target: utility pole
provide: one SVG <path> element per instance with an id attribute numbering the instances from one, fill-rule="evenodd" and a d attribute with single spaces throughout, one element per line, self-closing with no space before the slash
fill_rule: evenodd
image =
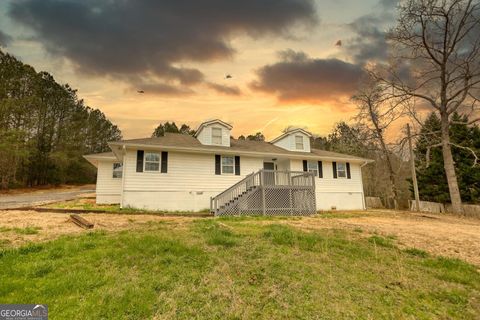
<path id="1" fill-rule="evenodd" d="M 418 187 L 415 165 L 415 160 L 412 143 L 411 133 L 409 124 L 407 124 L 407 130 L 409 146 L 410 156 L 411 162 L 412 180 L 414 189 L 415 203 L 415 211 L 420 211 L 420 203 Z"/>

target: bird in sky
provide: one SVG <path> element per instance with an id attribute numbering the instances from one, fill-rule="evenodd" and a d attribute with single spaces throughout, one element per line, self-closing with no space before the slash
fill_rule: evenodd
<path id="1" fill-rule="evenodd" d="M 228 74 L 224 77 L 227 79 L 231 79 L 233 77 L 229 74 Z"/>
<path id="2" fill-rule="evenodd" d="M 142 90 L 138 90 L 137 93 L 144 94 L 142 93 L 146 93 Z"/>
<path id="3" fill-rule="evenodd" d="M 338 40 L 335 44 L 335 46 L 341 47 L 342 45 L 342 40 Z"/>

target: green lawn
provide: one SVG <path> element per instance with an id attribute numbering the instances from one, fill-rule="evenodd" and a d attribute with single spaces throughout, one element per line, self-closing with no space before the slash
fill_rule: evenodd
<path id="1" fill-rule="evenodd" d="M 475 267 L 458 260 L 433 257 L 418 249 L 401 250 L 396 247 L 394 238 L 383 238 L 377 235 L 369 238 L 361 238 L 358 232 L 331 230 L 308 233 L 283 225 L 281 219 L 244 218 L 240 219 L 198 219 L 191 223 L 178 224 L 171 222 L 148 224 L 144 229 L 117 233 L 93 232 L 74 237 L 64 237 L 44 244 L 33 244 L 17 249 L 6 249 L 0 253 L 0 303 L 48 303 L 51 319 L 148 319 L 152 318 L 255 319 L 301 318 L 330 319 L 425 319 L 440 318 L 478 319 L 480 315 L 480 275 Z"/>

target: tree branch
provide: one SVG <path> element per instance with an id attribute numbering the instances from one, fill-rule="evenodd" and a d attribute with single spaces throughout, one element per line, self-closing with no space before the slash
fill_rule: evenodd
<path id="1" fill-rule="evenodd" d="M 472 148 L 463 146 L 450 142 L 451 145 L 468 151 L 472 154 L 474 158 L 474 162 L 472 166 L 473 167 L 475 167 L 477 164 L 479 160 L 479 158 L 476 153 Z"/>

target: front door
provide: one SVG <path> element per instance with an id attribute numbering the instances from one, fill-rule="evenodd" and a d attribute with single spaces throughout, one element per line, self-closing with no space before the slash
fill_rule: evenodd
<path id="1" fill-rule="evenodd" d="M 275 185 L 275 172 L 272 171 L 275 170 L 275 164 L 272 162 L 264 162 L 264 170 L 268 170 L 264 172 L 264 180 L 265 185 Z"/>
<path id="2" fill-rule="evenodd" d="M 263 165 L 265 170 L 275 170 L 275 164 L 272 162 L 264 162 L 264 164 Z"/>

